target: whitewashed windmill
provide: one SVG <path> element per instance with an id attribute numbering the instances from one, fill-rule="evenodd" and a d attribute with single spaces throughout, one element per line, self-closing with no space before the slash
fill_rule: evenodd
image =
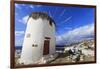
<path id="1" fill-rule="evenodd" d="M 55 43 L 56 45 L 55 41 L 56 43 L 55 38 L 55 26 L 54 21 L 46 14 L 48 13 L 37 12 L 33 12 L 28 19 L 27 26 L 24 39 L 23 44 L 21 56 L 20 61 L 21 64 L 33 64 L 38 63 L 38 59 L 39 60 L 44 57 L 44 56 L 49 55 L 55 54 Z"/>

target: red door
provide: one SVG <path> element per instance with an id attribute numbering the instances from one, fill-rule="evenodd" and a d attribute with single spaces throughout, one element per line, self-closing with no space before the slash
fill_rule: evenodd
<path id="1" fill-rule="evenodd" d="M 50 40 L 45 40 L 44 43 L 43 54 L 44 55 L 50 54 L 49 53 L 49 44 Z"/>

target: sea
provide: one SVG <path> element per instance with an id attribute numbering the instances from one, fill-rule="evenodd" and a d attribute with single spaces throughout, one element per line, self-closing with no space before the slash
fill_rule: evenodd
<path id="1" fill-rule="evenodd" d="M 16 51 L 17 50 L 21 50 L 22 48 L 22 46 L 15 46 Z"/>
<path id="2" fill-rule="evenodd" d="M 59 51 L 59 50 L 62 51 L 64 50 L 64 45 L 56 45 L 56 50 Z M 18 50 L 22 50 L 22 46 L 15 46 L 15 49 Z"/>

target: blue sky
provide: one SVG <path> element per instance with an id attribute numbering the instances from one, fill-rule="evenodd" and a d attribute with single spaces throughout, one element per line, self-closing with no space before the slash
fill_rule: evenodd
<path id="1" fill-rule="evenodd" d="M 55 33 L 56 37 L 56 43 L 57 45 L 61 44 L 63 45 L 67 43 L 72 42 L 78 41 L 86 39 L 90 39 L 94 37 L 94 10 L 96 9 L 92 8 L 86 8 L 78 7 L 74 7 L 66 6 L 68 7 L 62 6 L 54 6 L 42 5 L 26 4 L 15 4 L 15 46 L 22 46 L 24 36 L 27 24 L 27 20 L 29 15 L 31 15 L 32 12 L 47 12 L 50 17 L 55 21 L 56 25 L 56 33 L 55 31 L 56 35 Z"/>

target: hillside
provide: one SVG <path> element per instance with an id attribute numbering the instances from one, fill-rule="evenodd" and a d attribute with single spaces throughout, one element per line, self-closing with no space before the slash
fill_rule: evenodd
<path id="1" fill-rule="evenodd" d="M 60 53 L 57 59 L 56 59 L 49 64 L 62 63 L 71 63 L 75 62 L 73 63 L 78 62 L 83 62 L 94 61 L 95 57 L 94 59 L 95 53 L 95 49 L 94 40 L 85 40 L 77 43 L 75 43 L 68 45 L 65 46 L 63 53 Z M 73 52 L 68 52 L 71 51 Z"/>

